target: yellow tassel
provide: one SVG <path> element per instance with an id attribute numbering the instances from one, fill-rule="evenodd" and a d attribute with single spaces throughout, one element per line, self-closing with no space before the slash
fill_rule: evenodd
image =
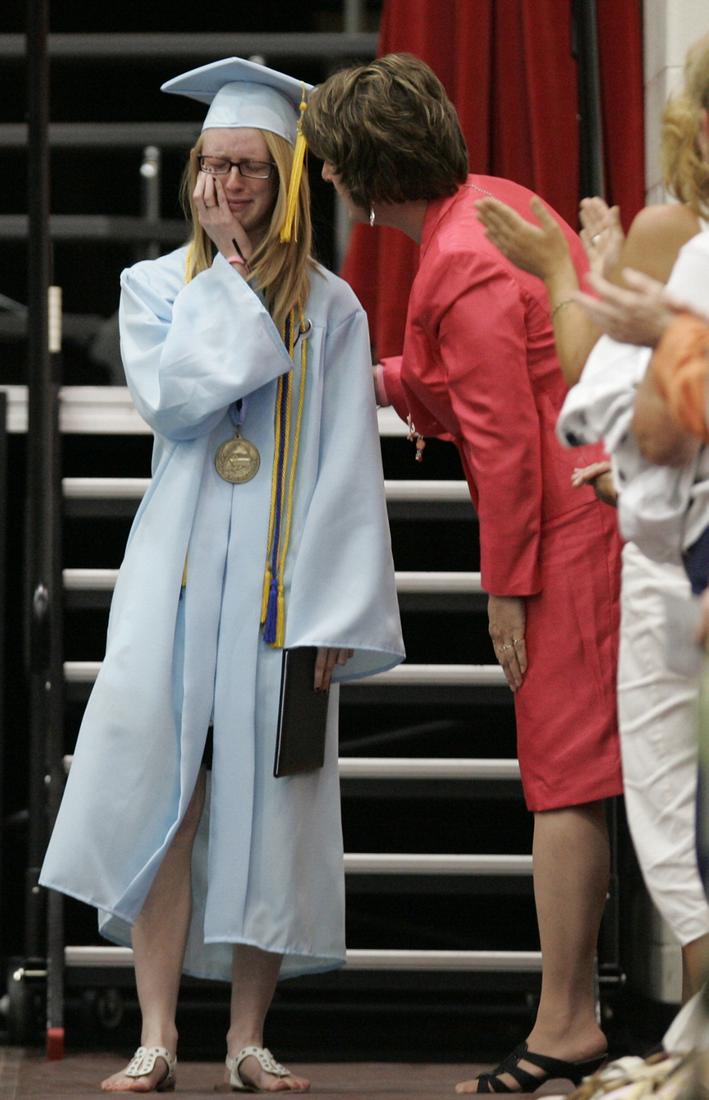
<path id="1" fill-rule="evenodd" d="M 297 241 L 298 223 L 298 202 L 307 144 L 302 128 L 302 118 L 307 107 L 305 87 L 303 85 L 300 106 L 300 115 L 298 120 L 291 172 L 287 195 L 286 212 L 279 239 L 283 243 L 288 243 L 293 239 Z"/>
<path id="2" fill-rule="evenodd" d="M 285 606 L 284 589 L 283 584 L 279 584 L 278 588 L 277 603 L 277 612 L 276 635 L 274 646 L 276 648 L 281 648 L 284 646 L 285 634 Z"/>
<path id="3" fill-rule="evenodd" d="M 262 596 L 262 600 L 261 617 L 260 621 L 262 625 L 265 623 L 267 615 L 269 595 L 272 576 L 269 562 L 267 560 L 264 576 Z"/>
<path id="4" fill-rule="evenodd" d="M 181 583 L 181 587 L 185 588 L 187 584 L 188 562 L 188 556 L 186 555 L 184 563 Z"/>

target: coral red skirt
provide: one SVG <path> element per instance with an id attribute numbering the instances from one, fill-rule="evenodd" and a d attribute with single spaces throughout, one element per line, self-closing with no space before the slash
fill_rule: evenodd
<path id="1" fill-rule="evenodd" d="M 528 669 L 522 686 L 515 696 L 518 752 L 525 799 L 529 810 L 540 811 L 587 803 L 622 793 L 622 782 L 616 706 L 616 685 L 619 627 L 620 549 L 616 511 L 599 502 L 590 502 L 552 520 L 543 527 L 541 546 L 542 591 L 526 600 Z"/>

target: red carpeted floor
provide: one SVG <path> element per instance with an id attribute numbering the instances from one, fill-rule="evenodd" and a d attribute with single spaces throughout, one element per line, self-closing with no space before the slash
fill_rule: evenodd
<path id="1" fill-rule="evenodd" d="M 401 1097 L 413 1100 L 444 1100 L 455 1096 L 454 1084 L 485 1067 L 478 1065 L 391 1063 L 371 1063 L 340 1063 L 294 1064 L 290 1067 L 311 1080 L 310 1096 L 325 1100 L 394 1100 Z M 99 1088 L 100 1080 L 120 1067 L 114 1053 L 69 1054 L 61 1061 L 48 1062 L 40 1052 L 0 1047 L 0 1099 L 5 1100 L 76 1100 L 81 1097 L 107 1096 Z M 185 1062 L 178 1066 L 177 1095 L 187 1100 L 217 1095 L 235 1095 L 223 1083 L 223 1066 L 217 1063 Z M 568 1081 L 554 1085 L 550 1082 L 543 1092 L 560 1094 L 569 1090 Z"/>

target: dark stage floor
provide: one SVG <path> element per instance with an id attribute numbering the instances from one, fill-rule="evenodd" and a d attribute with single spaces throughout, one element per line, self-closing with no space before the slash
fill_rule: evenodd
<path id="1" fill-rule="evenodd" d="M 309 1095 L 324 1100 L 392 1100 L 399 1097 L 415 1100 L 444 1100 L 455 1096 L 453 1089 L 456 1082 L 488 1067 L 478 1064 L 338 1063 L 293 1064 L 288 1067 L 311 1079 L 312 1085 Z M 121 1066 L 114 1053 L 69 1054 L 62 1061 L 48 1062 L 39 1052 L 0 1047 L 0 1097 L 4 1100 L 75 1100 L 79 1097 L 105 1096 L 98 1087 L 99 1080 Z M 216 1062 L 181 1062 L 178 1068 L 177 1094 L 188 1100 L 217 1095 L 237 1095 L 220 1083 L 224 1067 Z M 569 1091 L 569 1083 L 550 1083 L 542 1092 L 556 1094 Z"/>

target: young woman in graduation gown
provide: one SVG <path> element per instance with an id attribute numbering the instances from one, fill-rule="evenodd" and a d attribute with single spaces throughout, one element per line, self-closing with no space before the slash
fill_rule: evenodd
<path id="1" fill-rule="evenodd" d="M 542 996 L 532 1032 L 495 1071 L 457 1085 L 460 1092 L 532 1091 L 552 1076 L 578 1081 L 601 1063 L 607 1043 L 595 1017 L 593 970 L 597 934 L 608 886 L 609 852 L 603 800 L 622 791 L 614 693 L 618 624 L 619 547 L 613 512 L 599 503 L 590 487 L 571 488 L 572 468 L 600 457 L 591 447 L 582 459 L 563 450 L 555 438 L 555 422 L 566 392 L 556 356 L 548 303 L 542 282 L 512 266 L 486 238 L 476 215 L 475 200 L 492 194 L 522 213 L 529 210 L 530 192 L 507 180 L 467 174 L 467 152 L 455 111 L 434 73 L 420 59 L 391 54 L 363 67 L 336 73 L 314 92 L 305 126 L 311 149 L 325 161 L 323 176 L 334 184 L 355 219 L 400 229 L 421 245 L 419 266 L 410 295 L 402 357 L 385 360 L 375 371 L 380 402 L 392 404 L 417 433 L 451 439 L 458 449 L 478 517 L 482 584 L 489 596 L 489 628 L 496 655 L 514 692 L 520 769 L 527 805 L 534 814 L 534 884 L 543 960 Z M 564 228 L 579 272 L 585 268 L 584 251 L 572 230 Z"/>
<path id="2" fill-rule="evenodd" d="M 263 1024 L 277 978 L 340 967 L 344 961 L 344 884 L 337 762 L 337 684 L 331 687 L 324 767 L 278 780 L 273 775 L 282 647 L 318 646 L 317 686 L 386 670 L 404 657 L 384 496 L 366 317 L 350 288 L 312 260 L 308 188 L 295 131 L 308 87 L 284 75 L 238 59 L 226 59 L 171 80 L 164 89 L 212 104 L 184 177 L 194 231 L 189 245 L 156 260 L 139 263 L 121 275 L 120 331 L 123 360 L 132 400 L 155 434 L 152 480 L 134 521 L 112 603 L 106 654 L 84 717 L 65 794 L 44 863 L 41 882 L 98 907 L 103 935 L 133 948 L 143 1025 L 141 1046 L 127 1068 L 103 1081 L 105 1091 L 161 1091 L 174 1087 L 176 997 L 181 973 L 233 981 L 226 1075 L 235 1089 L 304 1089 L 309 1082 L 286 1071 L 263 1046 Z M 202 765 L 210 726 L 212 767 L 208 778 Z"/>

